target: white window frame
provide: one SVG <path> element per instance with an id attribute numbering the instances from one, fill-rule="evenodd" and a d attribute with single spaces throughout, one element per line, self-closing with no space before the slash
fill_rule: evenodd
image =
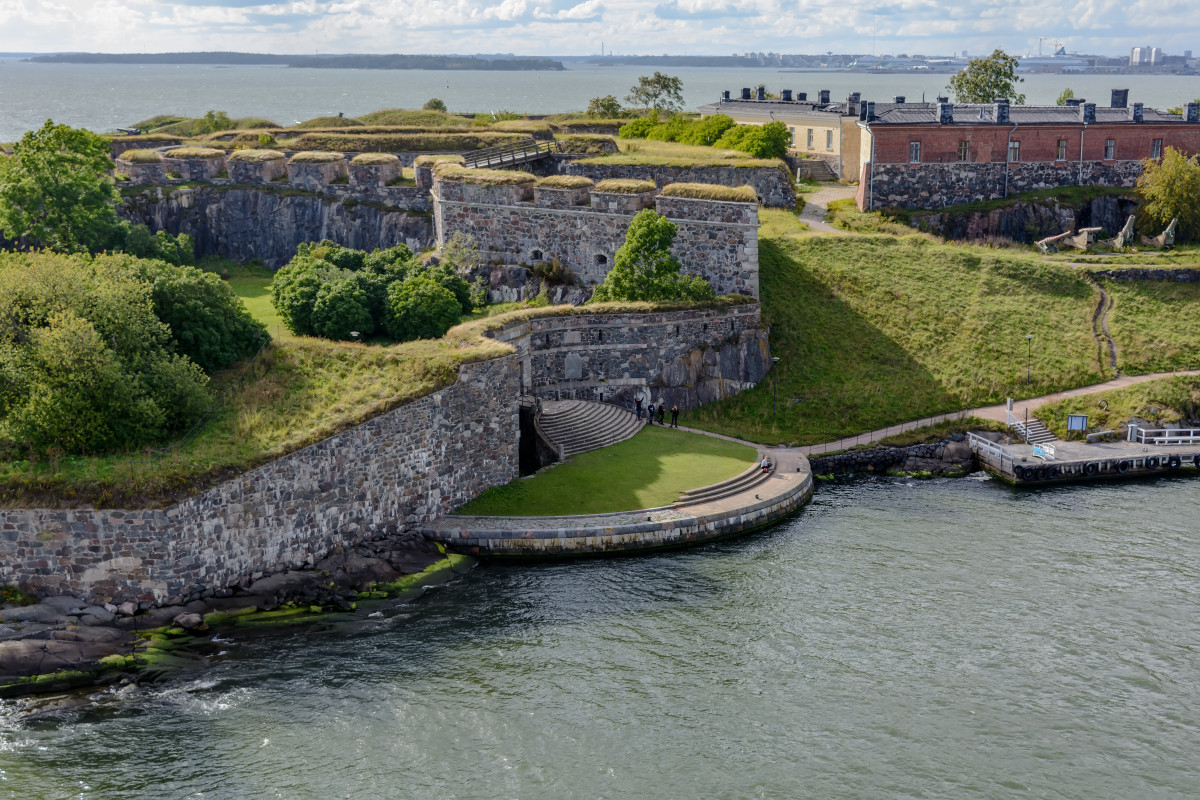
<path id="1" fill-rule="evenodd" d="M 1066 139 L 1058 139 L 1056 142 L 1056 161 L 1067 161 L 1067 150 L 1068 144 Z"/>
<path id="2" fill-rule="evenodd" d="M 1115 160 L 1116 140 L 1114 139 L 1106 139 L 1105 143 L 1104 160 Z"/>
<path id="3" fill-rule="evenodd" d="M 909 164 L 917 163 L 921 163 L 921 141 L 910 141 L 909 146 Z"/>
<path id="4" fill-rule="evenodd" d="M 1160 138 L 1152 140 L 1152 149 L 1151 158 L 1156 160 L 1162 158 L 1163 148 L 1163 140 Z"/>
<path id="5" fill-rule="evenodd" d="M 1007 159 L 1009 163 L 1016 163 L 1020 161 L 1020 140 L 1011 140 L 1008 145 L 1008 150 Z"/>
<path id="6" fill-rule="evenodd" d="M 833 133 L 834 133 L 832 129 L 827 129 L 826 132 L 826 151 L 833 151 Z"/>
<path id="7" fill-rule="evenodd" d="M 807 149 L 814 149 L 814 129 L 808 127 L 807 132 Z"/>
<path id="8" fill-rule="evenodd" d="M 960 140 L 958 144 L 958 162 L 969 162 L 970 158 L 970 151 L 969 140 Z"/>

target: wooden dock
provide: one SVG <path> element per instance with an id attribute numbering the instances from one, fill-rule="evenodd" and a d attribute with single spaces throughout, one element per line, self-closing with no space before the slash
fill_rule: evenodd
<path id="1" fill-rule="evenodd" d="M 1200 474 L 1200 443 L 1160 444 L 1151 440 L 1095 443 L 1056 441 L 1052 446 L 1053 458 L 1046 458 L 1034 454 L 1047 452 L 1044 446 L 1019 443 L 1002 446 L 972 432 L 968 441 L 982 468 L 990 474 L 1016 486 L 1044 485 L 1057 482 L 1074 482 L 1185 473 Z"/>

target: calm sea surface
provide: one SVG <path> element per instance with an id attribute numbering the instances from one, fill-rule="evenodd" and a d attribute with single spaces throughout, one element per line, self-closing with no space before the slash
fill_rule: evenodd
<path id="1" fill-rule="evenodd" d="M 227 642 L 228 655 L 206 674 L 89 710 L 37 722 L 20 722 L 13 703 L 0 706 L 0 798 L 595 798 L 1196 798 L 1200 792 L 1200 539 L 1194 510 L 1198 484 L 1188 478 L 1015 493 L 985 478 L 950 481 L 881 480 L 821 489 L 812 505 L 786 524 L 748 538 L 674 554 L 555 565 L 478 568 L 418 602 L 339 630 Z"/>
<path id="2" fill-rule="evenodd" d="M 590 97 L 612 94 L 622 99 L 638 76 L 659 70 L 681 77 L 688 108 L 718 99 L 720 92 L 763 83 L 774 89 L 789 88 L 815 95 L 819 89 L 830 89 L 834 99 L 843 99 L 852 91 L 864 92 L 864 99 L 888 100 L 901 94 L 914 101 L 942 94 L 948 75 L 923 74 L 865 75 L 836 72 L 786 72 L 776 69 L 609 67 L 571 63 L 565 72 L 356 71 L 250 67 L 33 64 L 9 58 L 0 63 L 0 142 L 15 140 L 47 119 L 104 132 L 163 113 L 198 116 L 210 109 L 226 110 L 233 117 L 259 116 L 287 125 L 318 116 L 342 113 L 352 116 L 383 108 L 418 107 L 431 97 L 440 97 L 454 110 L 547 113 L 584 109 Z M 1032 103 L 1052 103 L 1064 87 L 1105 106 L 1113 87 L 1131 89 L 1130 99 L 1158 108 L 1179 105 L 1200 95 L 1200 77 L 1156 76 L 1028 75 L 1022 88 Z"/>

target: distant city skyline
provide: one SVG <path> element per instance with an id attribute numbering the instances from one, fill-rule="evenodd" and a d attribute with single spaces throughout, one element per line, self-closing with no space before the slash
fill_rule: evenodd
<path id="1" fill-rule="evenodd" d="M 619 55 L 725 55 L 742 52 L 919 54 L 985 54 L 998 47 L 1014 54 L 1035 53 L 1052 53 L 1054 42 L 1062 42 L 1068 51 L 1117 56 L 1148 45 L 1172 56 L 1195 48 L 1200 30 L 1191 0 L 1146 1 L 1081 0 L 1068 4 L 1049 4 L 1039 0 L 896 0 L 886 3 L 845 0 L 646 0 L 455 0 L 428 2 L 411 0 L 300 0 L 296 2 L 261 2 L 257 0 L 55 0 L 0 0 L 0 52 L 92 51 L 117 53 L 204 50 L 285 53 L 512 53 L 518 55 L 586 54 L 604 52 Z"/>

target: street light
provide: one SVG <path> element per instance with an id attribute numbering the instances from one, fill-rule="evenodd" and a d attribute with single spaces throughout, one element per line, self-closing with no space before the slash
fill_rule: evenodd
<path id="1" fill-rule="evenodd" d="M 1033 334 L 1027 334 L 1027 389 L 1031 388 L 1031 345 Z"/>
<path id="2" fill-rule="evenodd" d="M 773 394 L 772 416 L 775 418 L 777 406 L 777 394 L 776 367 L 781 358 L 777 357 L 772 357 L 772 368 L 771 372 L 772 376 Z"/>

